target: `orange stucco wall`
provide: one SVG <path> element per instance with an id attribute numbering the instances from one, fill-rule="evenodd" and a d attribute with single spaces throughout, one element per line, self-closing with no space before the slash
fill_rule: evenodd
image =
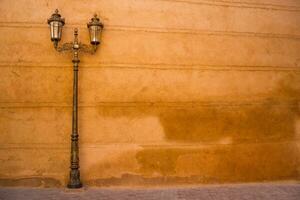
<path id="1" fill-rule="evenodd" d="M 64 186 L 68 179 L 70 146 L 72 91 L 72 55 L 56 53 L 51 42 L 46 21 L 57 7 L 66 19 L 62 42 L 71 41 L 74 27 L 79 27 L 80 42 L 89 43 L 86 24 L 95 12 L 99 14 L 105 26 L 100 47 L 95 55 L 80 55 L 81 60 L 79 74 L 79 120 L 81 176 L 84 184 L 93 186 L 116 185 L 167 185 L 289 180 L 299 180 L 300 166 L 299 156 L 300 120 L 300 1 L 296 0 L 179 0 L 83 0 L 79 1 L 63 0 L 58 1 L 38 0 L 0 0 L 0 185 L 9 186 L 20 185 L 53 187 Z"/>

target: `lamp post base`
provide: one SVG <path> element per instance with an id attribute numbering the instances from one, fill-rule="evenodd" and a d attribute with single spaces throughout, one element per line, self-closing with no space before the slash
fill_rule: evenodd
<path id="1" fill-rule="evenodd" d="M 67 186 L 69 189 L 75 189 L 82 188 L 82 183 L 79 183 L 74 185 L 69 183 Z"/>
<path id="2" fill-rule="evenodd" d="M 67 187 L 73 189 L 77 188 L 81 188 L 82 186 L 82 184 L 80 180 L 80 173 L 78 169 L 76 170 L 71 170 L 70 173 L 70 179 L 68 184 Z"/>

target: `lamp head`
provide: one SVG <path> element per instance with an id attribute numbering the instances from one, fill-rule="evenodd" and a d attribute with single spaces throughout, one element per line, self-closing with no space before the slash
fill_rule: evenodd
<path id="1" fill-rule="evenodd" d="M 62 32 L 62 27 L 63 27 L 65 23 L 65 19 L 63 18 L 61 18 L 61 16 L 56 8 L 55 13 L 53 13 L 51 17 L 47 20 L 50 27 L 50 31 L 51 41 L 55 42 L 56 44 L 61 40 Z"/>
<path id="2" fill-rule="evenodd" d="M 103 25 L 100 21 L 100 20 L 97 16 L 97 14 L 96 13 L 92 19 L 91 17 L 91 21 L 87 24 L 87 26 L 89 30 L 90 39 L 90 43 L 93 45 L 98 45 L 100 42 L 100 36 L 102 32 L 103 26 Z"/>

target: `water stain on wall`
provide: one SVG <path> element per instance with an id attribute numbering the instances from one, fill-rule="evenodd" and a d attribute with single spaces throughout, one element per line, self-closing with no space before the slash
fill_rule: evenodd
<path id="1" fill-rule="evenodd" d="M 294 135 L 295 117 L 299 116 L 299 111 L 298 102 L 300 98 L 300 81 L 299 74 L 295 73 L 289 73 L 284 80 L 282 80 L 277 89 L 271 93 L 268 99 L 262 103 L 258 104 L 254 102 L 237 104 L 229 104 L 226 106 L 209 106 L 204 108 L 180 109 L 167 111 L 160 114 L 160 119 L 165 131 L 166 138 L 171 141 L 194 142 L 204 142 L 211 141 L 216 142 L 223 137 L 228 137 L 232 138 L 233 142 L 260 141 L 265 141 L 293 139 Z"/>
<path id="2" fill-rule="evenodd" d="M 268 98 L 261 102 L 231 103 L 224 105 L 193 105 L 175 107 L 137 106 L 122 108 L 101 108 L 98 114 L 117 117 L 125 116 L 135 118 L 152 115 L 159 118 L 165 134 L 165 142 L 170 142 L 174 146 L 147 145 L 136 152 L 135 157 L 139 169 L 125 172 L 121 175 L 95 180 L 89 179 L 95 184 L 103 185 L 118 184 L 126 184 L 126 180 L 138 184 L 149 183 L 169 184 L 171 179 L 174 183 L 188 183 L 190 179 L 194 183 L 248 182 L 253 181 L 299 179 L 299 150 L 295 141 L 295 124 L 300 115 L 298 102 L 300 98 L 300 76 L 296 73 L 288 73 L 275 90 L 271 91 Z"/>
<path id="3" fill-rule="evenodd" d="M 287 105 L 269 105 L 247 106 L 233 106 L 230 108 L 214 108 L 194 109 L 190 110 L 184 109 L 173 110 L 162 113 L 160 118 L 165 131 L 166 137 L 169 141 L 192 142 L 216 142 L 223 138 L 230 137 L 232 142 L 263 141 L 267 141 L 285 139 L 292 139 L 294 135 L 294 120 L 297 111 L 295 106 Z"/>
<path id="4" fill-rule="evenodd" d="M 127 118 L 131 119 L 151 117 L 156 116 L 162 128 L 164 143 L 170 143 L 169 147 L 160 144 L 152 145 L 142 145 L 129 154 L 127 151 L 116 153 L 120 156 L 113 157 L 109 149 L 106 157 L 112 157 L 104 162 L 96 153 L 94 157 L 95 163 L 86 168 L 82 167 L 82 178 L 85 182 L 96 185 L 135 184 L 212 183 L 295 179 L 299 179 L 299 149 L 296 144 L 295 137 L 296 133 L 295 124 L 300 115 L 298 103 L 300 99 L 300 77 L 298 73 L 288 73 L 276 89 L 270 92 L 265 100 L 258 102 L 244 101 L 228 102 L 224 104 L 202 104 L 198 102 L 194 104 L 165 106 L 156 105 L 150 106 L 137 103 L 130 106 L 114 106 L 98 107 L 98 115 L 104 118 Z M 7 179 L 2 184 L 11 184 Z M 66 169 L 66 181 L 67 179 L 67 167 Z M 37 184 L 33 180 L 31 184 Z"/>
<path id="5" fill-rule="evenodd" d="M 83 177 L 87 184 L 99 186 L 122 185 L 167 185 L 186 184 L 209 183 L 244 182 L 262 181 L 283 180 L 295 179 L 299 178 L 299 174 L 297 170 L 299 163 L 299 150 L 291 143 L 284 143 L 248 144 L 236 145 L 214 146 L 199 148 L 147 148 L 136 152 L 136 159 L 138 163 L 139 169 L 131 171 L 123 171 L 123 174 L 117 173 L 112 176 L 108 176 L 100 178 L 94 178 L 101 176 L 101 171 L 95 172 L 94 176 Z M 124 164 L 120 163 L 114 166 L 109 166 L 119 170 L 119 164 L 122 166 Z M 91 169 L 97 169 L 96 166 L 92 166 Z M 107 170 L 105 167 L 100 170 Z M 129 162 L 124 160 L 121 162 Z M 131 161 L 133 157 L 128 161 Z"/>
<path id="6" fill-rule="evenodd" d="M 136 157 L 140 164 L 140 173 L 147 177 L 154 177 L 158 175 L 162 176 L 185 177 L 191 177 L 195 176 L 202 177 L 202 181 L 207 182 L 234 182 L 282 179 L 289 179 L 298 177 L 297 167 L 299 158 L 297 148 L 289 143 L 279 143 L 275 144 L 246 144 L 234 146 L 229 145 L 221 146 L 212 146 L 203 148 L 183 149 L 178 148 L 158 149 L 146 149 L 137 153 L 137 157 Z"/>

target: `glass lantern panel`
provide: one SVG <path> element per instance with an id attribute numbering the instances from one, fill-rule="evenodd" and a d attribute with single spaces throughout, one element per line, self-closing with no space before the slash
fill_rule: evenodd
<path id="1" fill-rule="evenodd" d="M 96 45 L 100 43 L 99 38 L 100 32 L 101 30 L 99 26 L 90 26 L 89 28 L 90 36 L 90 40 L 91 44 L 95 45 L 96 43 Z"/>
<path id="2" fill-rule="evenodd" d="M 53 41 L 55 40 L 60 41 L 61 37 L 62 29 L 62 23 L 58 21 L 53 21 L 50 23 L 51 39 Z"/>

